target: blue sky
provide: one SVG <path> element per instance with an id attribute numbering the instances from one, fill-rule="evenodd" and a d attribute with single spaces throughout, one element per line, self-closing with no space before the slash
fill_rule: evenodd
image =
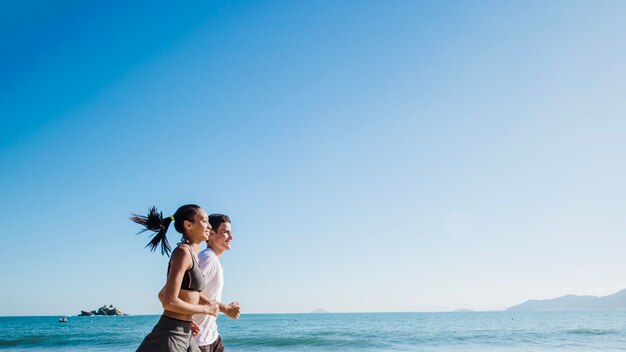
<path id="1" fill-rule="evenodd" d="M 168 214 L 184 203 L 199 203 L 209 212 L 225 212 L 233 218 L 234 248 L 222 257 L 226 273 L 225 300 L 240 300 L 244 313 L 305 312 L 321 307 L 330 311 L 426 311 L 502 309 L 532 298 L 549 298 L 570 293 L 604 295 L 626 288 L 624 246 L 626 175 L 625 64 L 626 4 L 619 1 L 559 1 L 547 2 L 296 1 L 192 2 L 173 5 L 167 2 L 103 3 L 27 1 L 0 5 L 0 211 L 5 217 L 0 232 L 0 274 L 6 284 L 0 295 L 0 315 L 72 314 L 111 303 L 132 314 L 160 314 L 156 293 L 164 283 L 167 259 L 142 247 L 149 241 L 127 217 L 155 205 Z M 172 230 L 169 241 L 176 243 L 180 236 Z"/>

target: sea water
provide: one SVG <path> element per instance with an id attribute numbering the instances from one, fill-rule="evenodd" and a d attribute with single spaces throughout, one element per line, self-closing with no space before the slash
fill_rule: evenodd
<path id="1" fill-rule="evenodd" d="M 626 312 L 465 312 L 461 313 L 391 313 L 293 314 L 246 314 L 237 321 L 221 316 L 218 321 L 221 334 L 228 351 L 469 351 L 626 351 Z M 69 317 L 68 323 L 58 323 L 58 317 L 0 317 L 0 351 L 134 351 L 160 317 L 156 316 L 94 317 Z"/>

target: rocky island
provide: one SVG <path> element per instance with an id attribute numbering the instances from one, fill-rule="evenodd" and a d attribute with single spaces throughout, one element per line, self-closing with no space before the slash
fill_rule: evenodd
<path id="1" fill-rule="evenodd" d="M 126 316 L 128 315 L 112 305 L 107 306 L 105 305 L 96 310 L 88 311 L 81 310 L 81 313 L 77 315 L 79 316 L 92 316 L 96 315 L 101 316 Z"/>

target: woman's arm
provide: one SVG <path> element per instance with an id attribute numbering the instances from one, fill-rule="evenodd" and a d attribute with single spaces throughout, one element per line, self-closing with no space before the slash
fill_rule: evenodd
<path id="1" fill-rule="evenodd" d="M 162 303 L 163 309 L 182 314 L 208 314 L 216 316 L 219 311 L 217 304 L 194 304 L 186 302 L 179 298 L 180 289 L 185 271 L 191 268 L 192 264 L 192 258 L 188 251 L 178 247 L 172 253 L 170 264 L 170 269 L 163 292 Z"/>

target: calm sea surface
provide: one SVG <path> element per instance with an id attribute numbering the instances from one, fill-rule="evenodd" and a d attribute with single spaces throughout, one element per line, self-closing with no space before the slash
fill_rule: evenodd
<path id="1" fill-rule="evenodd" d="M 626 351 L 626 312 L 553 312 L 531 313 L 490 312 L 486 313 L 368 313 L 346 314 L 270 314 L 244 315 L 237 321 L 221 316 L 219 320 L 220 331 L 228 351 Z M 0 351 L 134 351 L 159 318 L 158 316 L 129 316 L 125 317 L 69 317 L 69 323 L 57 323 L 58 317 L 0 317 Z"/>

